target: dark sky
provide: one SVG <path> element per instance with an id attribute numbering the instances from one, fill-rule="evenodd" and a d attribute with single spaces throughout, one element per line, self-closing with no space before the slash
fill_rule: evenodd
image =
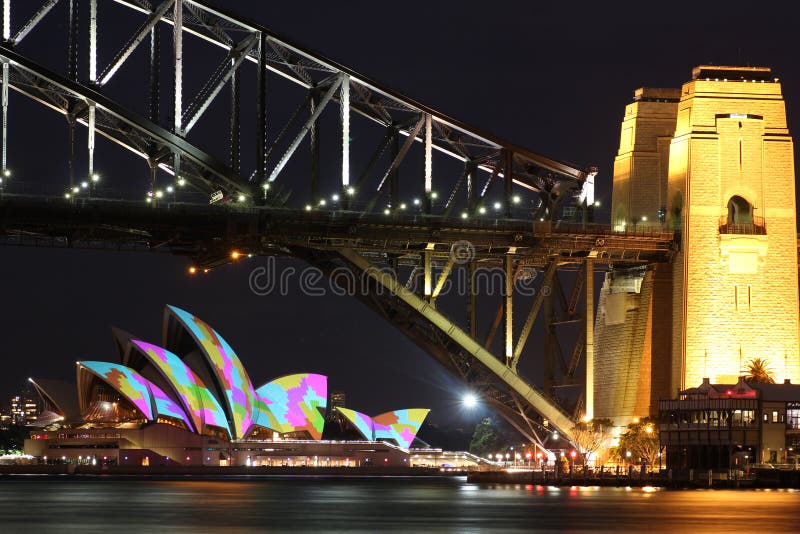
<path id="1" fill-rule="evenodd" d="M 618 146 L 620 120 L 635 88 L 643 86 L 680 86 L 697 64 L 737 64 L 770 66 L 782 81 L 792 133 L 800 132 L 800 69 L 796 60 L 797 38 L 788 13 L 758 13 L 754 2 L 654 3 L 476 1 L 438 2 L 413 0 L 395 3 L 354 1 L 259 2 L 235 0 L 217 3 L 453 117 L 539 153 L 585 166 L 598 165 L 599 198 L 608 206 L 613 159 Z M 199 278 L 186 277 L 187 259 L 162 255 L 1 248 L 0 283 L 2 288 L 0 396 L 4 397 L 22 385 L 28 376 L 72 379 L 76 359 L 115 359 L 109 326 L 116 325 L 152 342 L 159 342 L 163 306 L 169 302 L 191 311 L 214 326 L 238 352 L 256 384 L 285 373 L 306 370 L 329 374 L 331 389 L 345 389 L 351 407 L 373 413 L 412 405 L 431 407 L 433 420 L 474 419 L 478 414 L 461 414 L 458 402 L 465 389 L 387 323 L 348 297 L 253 296 L 246 279 L 254 264 L 238 264 Z M 33 130 L 27 112 L 34 107 L 13 94 L 11 123 L 38 140 L 11 141 L 11 157 L 16 173 L 30 176 L 50 159 L 41 157 L 41 149 L 64 139 L 63 126 Z M 29 49 L 61 59 L 64 53 L 60 46 L 50 49 L 32 39 Z M 127 160 L 104 160 L 106 172 Z M 102 28 L 100 37 L 114 33 L 115 28 Z"/>

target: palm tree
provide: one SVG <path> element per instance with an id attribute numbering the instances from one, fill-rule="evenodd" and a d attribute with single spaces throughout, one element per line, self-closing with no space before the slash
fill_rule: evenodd
<path id="1" fill-rule="evenodd" d="M 745 376 L 745 381 L 749 383 L 763 383 L 774 384 L 773 373 L 772 369 L 768 366 L 768 362 L 764 359 L 759 358 L 755 358 L 746 363 L 746 367 L 742 372 L 746 373 Z"/>

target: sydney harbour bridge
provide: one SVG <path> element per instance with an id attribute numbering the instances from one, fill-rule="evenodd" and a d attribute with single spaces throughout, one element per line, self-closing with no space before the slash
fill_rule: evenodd
<path id="1" fill-rule="evenodd" d="M 364 288 L 350 292 L 476 391 L 530 440 L 545 447 L 556 430 L 569 440 L 574 421 L 592 413 L 593 272 L 670 259 L 673 234 L 630 227 L 617 232 L 592 220 L 595 170 L 550 159 L 459 122 L 239 16 L 194 0 L 2 0 L 2 181 L 0 185 L 0 240 L 6 245 L 85 249 L 136 250 L 184 255 L 198 274 L 248 256 L 291 255 L 332 274 L 344 268 L 358 275 Z M 8 143 L 25 117 L 14 113 L 14 105 L 27 99 L 63 117 L 67 144 L 41 139 L 42 157 L 64 160 L 64 174 L 32 177 L 16 164 Z M 468 282 L 455 311 L 436 305 L 447 280 L 460 272 Z M 520 371 L 520 361 L 542 354 L 544 384 L 537 386 Z M 484 268 L 502 273 L 502 297 L 474 280 Z M 123 148 L 113 168 L 97 168 L 96 152 L 112 144 Z M 554 393 L 561 386 L 590 392 L 569 406 L 561 406 Z M 545 331 L 543 343 L 528 342 L 537 320 Z M 516 281 L 531 278 L 535 291 L 519 295 Z M 559 332 L 565 324 L 573 326 L 568 348 Z M 26 46 L 37 40 L 59 56 L 37 53 L 43 47 Z M 479 321 L 480 311 L 488 308 L 492 321 Z"/>

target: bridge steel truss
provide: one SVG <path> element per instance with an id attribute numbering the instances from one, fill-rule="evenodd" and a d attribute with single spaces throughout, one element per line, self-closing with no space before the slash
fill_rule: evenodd
<path id="1" fill-rule="evenodd" d="M 578 168 L 525 150 L 462 123 L 380 85 L 355 72 L 280 37 L 261 26 L 195 0 L 35 0 L 41 4 L 22 24 L 11 23 L 18 0 L 1 0 L 3 12 L 2 73 L 2 173 L 7 187 L 10 171 L 7 139 L 14 126 L 8 122 L 9 88 L 65 116 L 69 131 L 69 181 L 58 197 L 29 197 L 0 189 L 0 241 L 9 245 L 160 251 L 190 256 L 200 271 L 231 263 L 231 251 L 255 255 L 285 255 L 303 258 L 378 313 L 483 396 L 527 438 L 546 448 L 553 429 L 568 439 L 577 413 L 591 413 L 590 403 L 567 413 L 554 398 L 555 387 L 574 384 L 581 360 L 591 366 L 594 269 L 664 261 L 671 255 L 671 234 L 619 233 L 594 225 L 568 226 L 553 220 L 565 201 L 589 207 L 595 170 Z M 102 135 L 148 161 L 151 202 L 102 198 L 92 182 L 87 195 L 77 183 L 94 179 L 95 135 Z M 67 65 L 63 72 L 52 71 L 22 52 L 23 44 L 62 9 L 67 18 Z M 337 185 L 342 204 L 327 210 L 320 187 L 320 142 L 322 113 L 333 110 L 338 116 L 339 175 Z M 135 112 L 115 93 L 112 81 L 121 69 L 132 68 L 134 50 L 150 45 L 147 116 Z M 229 130 L 222 133 L 230 149 L 228 161 L 221 161 L 197 144 L 192 134 L 224 89 L 230 92 Z M 186 36 L 219 51 L 222 60 L 208 79 L 193 93 L 185 80 Z M 268 105 L 267 90 L 268 83 L 286 80 L 306 95 L 285 125 L 268 129 Z M 253 155 L 249 169 L 241 157 L 242 72 L 246 65 L 255 66 Z M 473 275 L 488 267 L 502 272 L 503 301 L 490 325 L 479 324 L 478 311 L 485 305 Z M 535 322 L 544 322 L 544 388 L 534 387 L 519 368 Z M 102 53 L 103 18 L 112 6 L 141 23 L 121 48 Z M 351 135 L 355 118 L 378 126 L 374 152 L 360 173 L 352 172 Z M 420 193 L 422 205 L 416 214 L 405 212 L 399 195 L 400 170 L 412 150 L 422 149 L 423 168 L 405 174 Z M 449 317 L 437 306 L 449 277 L 466 272 L 469 281 L 460 318 Z M 167 183 L 191 188 L 212 198 L 232 201 L 212 206 L 170 202 L 156 194 Z M 531 221 L 510 219 L 517 191 L 532 192 L 540 199 Z M 565 356 L 557 337 L 558 324 L 584 324 L 577 343 Z M 88 176 L 77 175 L 76 126 L 87 127 Z M 307 141 L 312 172 L 300 179 L 286 167 Z M 435 157 L 455 160 L 462 168 L 455 181 L 434 173 Z M 309 193 L 311 205 L 288 207 L 289 193 L 302 189 Z M 536 279 L 534 296 L 516 294 L 516 279 Z M 171 62 L 164 63 L 160 37 L 168 30 L 172 39 Z M 501 186 L 495 219 L 480 216 Z M 172 88 L 168 113 L 160 110 L 162 85 Z M 457 196 L 465 207 L 461 217 L 452 217 Z M 569 292 L 560 274 L 566 270 L 575 281 Z M 497 332 L 502 332 L 501 350 L 494 349 Z M 80 35 L 88 35 L 88 47 L 82 51 Z M 344 268 L 353 278 L 338 277 Z M 387 196 L 389 209 L 379 212 Z M 525 322 L 514 322 L 520 311 Z"/>
<path id="2" fill-rule="evenodd" d="M 208 194 L 219 192 L 226 198 L 259 204 L 272 200 L 269 191 L 306 138 L 310 146 L 311 172 L 307 180 L 281 178 L 288 188 L 309 187 L 312 206 L 326 200 L 320 191 L 320 138 L 325 132 L 320 123 L 323 112 L 337 104 L 340 128 L 331 145 L 341 147 L 339 193 L 348 204 L 358 205 L 362 211 L 372 211 L 387 198 L 392 210 L 400 210 L 399 171 L 413 145 L 423 148 L 425 168 L 411 172 L 425 213 L 448 213 L 463 195 L 467 213 L 486 210 L 485 199 L 497 183 L 502 184 L 502 211 L 510 217 L 517 187 L 539 195 L 538 218 L 550 219 L 561 203 L 584 199 L 587 185 L 591 189 L 596 169 L 581 169 L 525 150 L 462 123 L 384 87 L 351 70 L 280 37 L 262 26 L 195 0 L 23 0 L 42 4 L 23 24 L 11 24 L 18 0 L 3 0 L 3 42 L 0 53 L 3 70 L 3 118 L 7 117 L 9 88 L 29 96 L 66 116 L 73 145 L 76 124 L 88 127 L 87 151 L 89 176 L 94 172 L 95 135 L 103 135 L 147 159 L 153 172 L 153 190 L 158 186 L 157 174 L 159 169 Z M 35 60 L 14 52 L 42 26 L 42 21 L 56 15 L 61 5 L 66 5 L 68 61 L 64 72 L 54 73 L 35 66 Z M 230 128 L 226 138 L 216 142 L 230 145 L 230 160 L 223 163 L 193 146 L 191 133 L 224 89 L 230 91 Z M 148 118 L 136 115 L 114 100 L 113 78 L 130 65 L 135 50 L 150 45 L 150 71 L 137 74 L 150 79 L 150 92 L 138 97 L 151 103 Z M 304 91 L 305 98 L 273 139 L 268 139 L 267 86 L 283 79 Z M 187 36 L 218 51 L 222 61 L 198 90 L 191 91 L 185 69 L 190 57 Z M 374 155 L 357 176 L 351 169 L 351 132 L 355 116 L 378 126 Z M 256 90 L 247 112 L 257 116 L 253 143 L 241 139 L 241 70 L 248 64 L 256 67 Z M 142 22 L 120 49 L 103 46 L 104 17 L 139 17 Z M 435 153 L 459 162 L 463 170 L 456 181 L 433 174 Z M 161 40 L 162 28 L 169 28 L 172 38 L 171 63 L 164 66 Z M 254 145 L 252 172 L 243 172 L 240 146 Z M 6 138 L 14 129 L 3 119 L 3 172 L 9 168 Z M 172 87 L 168 114 L 159 109 L 163 86 Z M 73 146 L 68 191 L 76 182 Z M 82 47 L 80 36 L 88 34 L 88 47 Z M 388 159 L 388 167 L 380 168 L 381 159 Z M 78 70 L 84 64 L 89 66 L 86 74 Z M 129 10 L 110 9 L 112 4 Z"/>

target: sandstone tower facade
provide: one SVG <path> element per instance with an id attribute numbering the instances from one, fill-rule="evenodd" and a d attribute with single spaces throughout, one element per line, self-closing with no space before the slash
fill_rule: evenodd
<path id="1" fill-rule="evenodd" d="M 789 134 L 780 83 L 767 68 L 701 66 L 694 69 L 691 80 L 680 89 L 640 89 L 626 110 L 618 155 L 615 161 L 611 223 L 620 231 L 655 226 L 676 231 L 676 251 L 671 264 L 609 274 L 601 292 L 595 327 L 595 417 L 612 417 L 621 425 L 632 417 L 653 415 L 659 398 L 673 398 L 679 389 L 698 385 L 706 376 L 714 383 L 735 383 L 745 364 L 753 358 L 766 359 L 777 381 L 800 379 L 800 343 L 798 339 L 798 288 L 796 215 L 792 140 Z"/>

